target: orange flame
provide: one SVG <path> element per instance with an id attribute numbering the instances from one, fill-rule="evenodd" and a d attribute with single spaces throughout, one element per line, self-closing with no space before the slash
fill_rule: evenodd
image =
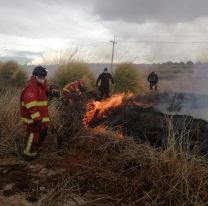
<path id="1" fill-rule="evenodd" d="M 104 118 L 108 116 L 110 110 L 113 109 L 123 106 L 126 100 L 131 99 L 129 98 L 133 97 L 133 93 L 126 93 L 128 94 L 122 93 L 118 93 L 120 94 L 116 94 L 102 101 L 94 101 L 90 103 L 87 104 L 86 109 L 86 113 L 84 118 L 83 119 L 83 123 L 85 127 L 88 127 L 93 121 L 98 120 Z"/>

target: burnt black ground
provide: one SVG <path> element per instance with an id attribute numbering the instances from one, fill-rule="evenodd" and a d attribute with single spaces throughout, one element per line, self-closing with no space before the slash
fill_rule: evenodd
<path id="1" fill-rule="evenodd" d="M 99 125 L 105 125 L 115 130 L 118 128 L 122 128 L 124 135 L 130 136 L 134 138 L 134 140 L 140 143 L 147 142 L 154 146 L 158 147 L 162 147 L 166 146 L 168 140 L 167 139 L 169 132 L 174 133 L 175 138 L 179 140 L 182 138 L 183 142 L 190 143 L 193 147 L 197 145 L 203 153 L 207 153 L 208 149 L 208 142 L 207 138 L 208 130 L 208 124 L 205 120 L 195 119 L 189 116 L 181 115 L 167 115 L 157 111 L 153 108 L 149 108 L 147 109 L 133 105 L 128 105 L 128 104 L 124 106 L 111 111 L 107 117 L 101 120 L 97 120 L 91 123 L 90 127 L 95 127 Z M 170 132 L 170 122 L 172 128 Z"/>

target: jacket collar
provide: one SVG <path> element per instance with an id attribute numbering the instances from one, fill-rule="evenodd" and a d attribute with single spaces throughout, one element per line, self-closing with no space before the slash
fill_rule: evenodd
<path id="1" fill-rule="evenodd" d="M 31 85 L 38 85 L 36 86 L 43 87 L 46 91 L 48 88 L 47 89 L 48 86 L 47 81 L 46 79 L 44 84 L 40 84 L 37 80 L 35 76 L 31 76 L 30 80 L 28 82 L 29 85 L 33 84 Z"/>

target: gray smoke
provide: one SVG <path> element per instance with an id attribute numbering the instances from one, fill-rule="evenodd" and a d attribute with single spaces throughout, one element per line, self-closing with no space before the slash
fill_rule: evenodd
<path id="1" fill-rule="evenodd" d="M 163 82 L 161 86 L 163 85 L 163 93 L 158 100 L 156 108 L 160 111 L 170 114 L 175 114 L 188 115 L 201 119 L 208 121 L 208 89 L 207 91 L 208 85 L 208 64 L 202 64 L 198 63 L 191 68 L 183 69 L 186 70 L 175 75 L 175 77 L 167 82 Z"/>

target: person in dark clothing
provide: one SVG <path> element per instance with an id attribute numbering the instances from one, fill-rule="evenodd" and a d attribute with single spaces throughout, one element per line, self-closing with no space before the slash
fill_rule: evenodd
<path id="1" fill-rule="evenodd" d="M 153 88 L 154 86 L 156 91 L 157 90 L 158 76 L 155 72 L 151 72 L 148 76 L 148 78 L 147 79 L 150 84 L 150 90 L 154 89 Z"/>
<path id="2" fill-rule="evenodd" d="M 109 93 L 110 89 L 109 88 L 109 81 L 110 79 L 113 85 L 114 83 L 114 81 L 112 76 L 109 72 L 108 74 L 108 68 L 104 68 L 104 72 L 100 74 L 96 82 L 96 88 L 98 85 L 99 81 L 101 82 L 99 88 L 101 101 L 103 98 L 107 98 L 109 97 Z"/>

